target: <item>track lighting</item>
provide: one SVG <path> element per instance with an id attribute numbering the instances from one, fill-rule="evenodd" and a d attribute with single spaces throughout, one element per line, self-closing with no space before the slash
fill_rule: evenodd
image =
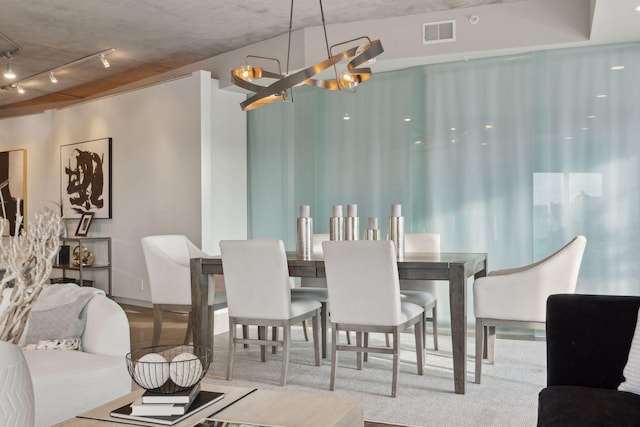
<path id="1" fill-rule="evenodd" d="M 16 75 L 13 70 L 12 66 L 12 62 L 10 59 L 7 65 L 7 68 L 4 74 L 4 77 L 8 79 L 15 79 L 16 77 Z"/>
<path id="2" fill-rule="evenodd" d="M 106 57 L 104 53 L 102 53 L 100 57 L 102 63 L 105 68 L 109 68 L 110 66 L 110 64 Z"/>
<path id="3" fill-rule="evenodd" d="M 49 75 L 49 76 L 51 83 L 55 84 L 58 83 L 58 80 L 55 75 L 53 71 L 51 71 Z"/>

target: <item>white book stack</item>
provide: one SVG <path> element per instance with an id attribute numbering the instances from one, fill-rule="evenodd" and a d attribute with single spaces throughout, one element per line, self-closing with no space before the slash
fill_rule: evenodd
<path id="1" fill-rule="evenodd" d="M 191 405 L 200 391 L 200 383 L 189 389 L 178 393 L 168 394 L 155 393 L 147 391 L 140 397 L 135 400 L 131 405 L 131 415 L 138 416 L 164 416 L 183 415 L 187 413 Z"/>

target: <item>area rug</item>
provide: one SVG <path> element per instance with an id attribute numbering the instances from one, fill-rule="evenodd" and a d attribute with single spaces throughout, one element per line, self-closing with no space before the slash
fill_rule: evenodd
<path id="1" fill-rule="evenodd" d="M 220 383 L 296 392 L 362 399 L 366 420 L 416 426 L 535 426 L 537 417 L 537 395 L 546 383 L 545 342 L 504 339 L 496 340 L 496 365 L 483 364 L 481 384 L 474 384 L 474 339 L 470 338 L 467 344 L 467 382 L 465 395 L 454 394 L 451 340 L 449 336 L 439 336 L 440 351 L 435 351 L 428 346 L 424 376 L 417 376 L 412 332 L 401 336 L 401 359 L 397 398 L 391 398 L 391 356 L 371 354 L 363 370 L 356 370 L 355 353 L 339 353 L 336 388 L 332 393 L 329 389 L 331 367 L 330 356 L 317 368 L 314 363 L 312 342 L 304 342 L 301 328 L 295 327 L 293 331 L 287 385 L 280 387 L 281 350 L 275 356 L 269 353 L 267 362 L 261 364 L 259 347 L 253 346 L 247 349 L 238 346 L 233 379 L 230 383 L 226 381 L 228 334 L 215 335 L 214 358 L 204 383 Z M 384 335 L 372 336 L 371 341 L 383 342 Z"/>

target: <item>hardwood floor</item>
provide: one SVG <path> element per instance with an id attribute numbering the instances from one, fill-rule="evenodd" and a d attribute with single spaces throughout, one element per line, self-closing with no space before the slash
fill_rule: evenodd
<path id="1" fill-rule="evenodd" d="M 153 320 L 153 311 L 149 308 L 127 305 L 122 305 L 127 315 L 130 324 L 131 348 L 137 348 L 152 346 Z M 160 339 L 160 344 L 172 344 L 178 342 L 183 342 L 186 331 L 187 319 L 187 315 L 179 313 L 164 313 L 163 318 L 163 327 Z M 365 421 L 365 427 L 403 427 L 395 424 L 380 423 Z"/>

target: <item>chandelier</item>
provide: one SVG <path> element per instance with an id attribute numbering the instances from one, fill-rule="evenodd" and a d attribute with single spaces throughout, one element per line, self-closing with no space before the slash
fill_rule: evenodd
<path id="1" fill-rule="evenodd" d="M 372 40 L 365 36 L 329 46 L 328 41 L 323 9 L 322 0 L 319 0 L 322 23 L 327 51 L 327 59 L 295 72 L 289 74 L 289 59 L 290 55 L 294 0 L 291 0 L 291 9 L 288 35 L 287 66 L 286 73 L 282 73 L 280 62 L 275 58 L 252 55 L 248 55 L 245 60 L 245 65 L 231 71 L 231 80 L 235 85 L 252 93 L 250 97 L 240 104 L 243 111 L 251 110 L 278 101 L 293 102 L 292 87 L 307 85 L 329 90 L 344 90 L 355 92 L 357 85 L 371 78 L 372 72 L 368 66 L 374 62 L 376 57 L 384 52 L 380 40 Z M 271 61 L 277 65 L 277 71 L 269 71 L 257 66 L 249 65 L 249 59 L 257 59 Z M 334 68 L 333 78 L 327 80 L 316 78 L 320 73 L 332 67 Z M 348 61 L 345 70 L 339 73 L 336 65 L 344 61 Z M 271 80 L 270 84 L 266 85 L 255 83 L 262 79 Z M 344 50 L 338 50 L 346 45 L 355 46 Z"/>

